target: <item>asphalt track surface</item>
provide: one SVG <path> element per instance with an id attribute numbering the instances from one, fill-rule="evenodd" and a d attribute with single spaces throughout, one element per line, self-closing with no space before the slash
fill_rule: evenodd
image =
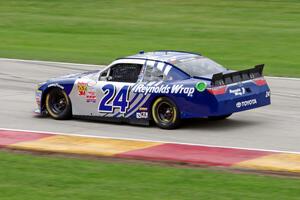
<path id="1" fill-rule="evenodd" d="M 35 61 L 27 61 L 7 59 L 0 59 L 0 128 L 29 130 L 53 132 L 71 134 L 76 134 L 122 138 L 172 142 L 187 143 L 256 149 L 300 152 L 300 79 L 289 79 L 268 77 L 267 80 L 270 86 L 272 94 L 272 105 L 254 110 L 237 113 L 226 120 L 220 121 L 196 120 L 186 121 L 180 129 L 168 131 L 169 130 L 162 130 L 154 126 L 148 127 L 102 122 L 94 122 L 79 120 L 72 120 L 60 121 L 49 118 L 36 117 L 32 112 L 36 107 L 34 93 L 37 83 L 42 82 L 50 78 L 65 74 L 97 69 L 101 66 L 93 65 L 82 65 Z"/>

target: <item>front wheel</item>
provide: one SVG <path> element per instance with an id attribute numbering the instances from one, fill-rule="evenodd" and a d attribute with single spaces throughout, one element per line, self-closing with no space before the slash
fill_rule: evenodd
<path id="1" fill-rule="evenodd" d="M 47 93 L 46 98 L 45 105 L 46 103 L 46 108 L 51 117 L 55 119 L 67 119 L 71 118 L 72 114 L 71 104 L 70 100 L 68 96 L 65 92 L 64 90 L 58 89 L 55 88 L 55 89 L 50 90 L 48 94 Z"/>
<path id="2" fill-rule="evenodd" d="M 165 97 L 161 97 L 157 99 L 156 99 L 152 107 L 152 115 L 153 119 L 157 126 L 163 129 L 174 129 L 178 127 L 180 123 L 180 114 L 178 109 L 176 105 L 172 101 Z"/>

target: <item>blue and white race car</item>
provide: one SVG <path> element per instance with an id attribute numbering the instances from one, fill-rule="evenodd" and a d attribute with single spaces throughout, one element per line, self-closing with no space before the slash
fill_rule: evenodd
<path id="1" fill-rule="evenodd" d="M 270 90 L 262 74 L 264 65 L 258 65 L 253 68 L 240 71 L 228 70 L 210 59 L 199 54 L 179 51 L 162 50 L 153 52 L 141 52 L 135 55 L 117 59 L 104 69 L 82 73 L 69 75 L 52 79 L 38 85 L 36 93 L 36 99 L 38 106 L 37 113 L 49 115 L 55 119 L 68 119 L 74 117 L 97 119 L 113 121 L 123 121 L 131 123 L 147 125 L 152 120 L 162 129 L 172 129 L 179 126 L 181 119 L 194 118 L 201 118 L 224 119 L 237 112 L 256 108 L 270 104 Z"/>

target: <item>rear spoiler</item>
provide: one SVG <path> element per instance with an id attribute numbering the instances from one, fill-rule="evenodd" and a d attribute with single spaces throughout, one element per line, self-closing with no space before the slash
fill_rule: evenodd
<path id="1" fill-rule="evenodd" d="M 260 77 L 262 77 L 263 72 L 264 64 L 259 64 L 261 65 L 257 65 L 253 68 L 248 69 L 234 72 L 225 74 L 221 73 L 214 74 L 212 77 L 211 84 L 211 85 L 215 87 L 240 82 L 253 79 Z"/>

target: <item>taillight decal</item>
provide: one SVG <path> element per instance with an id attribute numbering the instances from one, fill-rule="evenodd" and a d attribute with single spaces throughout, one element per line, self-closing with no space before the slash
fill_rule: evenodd
<path id="1" fill-rule="evenodd" d="M 209 93 L 210 93 L 214 95 L 218 95 L 223 94 L 226 92 L 227 88 L 226 86 L 222 86 L 222 87 L 211 88 L 207 89 Z"/>
<path id="2" fill-rule="evenodd" d="M 261 86 L 268 84 L 267 83 L 265 79 L 256 79 L 254 80 L 253 80 L 256 85 Z"/>

